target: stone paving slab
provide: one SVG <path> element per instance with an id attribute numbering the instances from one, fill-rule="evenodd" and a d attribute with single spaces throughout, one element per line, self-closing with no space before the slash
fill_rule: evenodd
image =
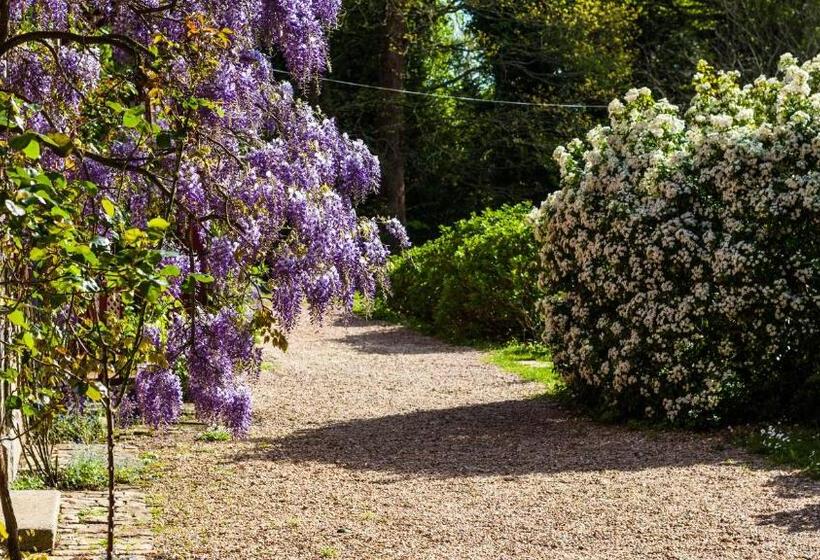
<path id="1" fill-rule="evenodd" d="M 102 491 L 63 492 L 63 502 L 59 519 L 60 533 L 56 547 L 48 558 L 51 560 L 98 559 L 104 556 L 106 540 L 107 516 L 107 493 Z M 116 492 L 116 503 L 115 518 L 116 526 L 115 553 L 121 560 L 147 560 L 153 551 L 153 519 L 143 494 L 139 489 L 130 488 Z"/>
<path id="2" fill-rule="evenodd" d="M 45 552 L 53 549 L 58 525 L 58 515 L 60 508 L 60 492 L 51 490 L 25 490 L 11 492 L 12 503 L 18 522 L 21 549 L 26 552 Z"/>

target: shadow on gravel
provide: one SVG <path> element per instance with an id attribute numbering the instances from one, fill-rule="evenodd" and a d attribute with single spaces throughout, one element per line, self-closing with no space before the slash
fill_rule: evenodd
<path id="1" fill-rule="evenodd" d="M 820 531 L 820 503 L 816 503 L 794 510 L 783 511 L 757 517 L 759 525 L 774 525 L 785 529 L 791 533 Z"/>
<path id="2" fill-rule="evenodd" d="M 439 410 L 425 410 L 383 417 L 356 420 L 303 430 L 281 438 L 259 438 L 248 441 L 253 446 L 234 457 L 233 461 L 256 460 L 330 463 L 354 470 L 379 471 L 407 476 L 464 477 L 487 475 L 516 476 L 538 473 L 578 472 L 613 470 L 628 472 L 667 466 L 683 467 L 701 464 L 735 464 L 753 468 L 767 468 L 762 460 L 749 461 L 745 453 L 724 445 L 722 437 L 702 434 L 632 430 L 619 426 L 601 425 L 570 416 L 553 402 L 546 399 L 504 401 Z M 807 531 L 820 529 L 820 503 L 799 510 L 779 512 L 757 519 L 757 523 L 781 526 L 791 531 Z M 800 476 L 781 476 L 772 482 L 783 496 L 820 495 L 820 483 Z"/>
<path id="3" fill-rule="evenodd" d="M 798 509 L 757 516 L 758 524 L 763 525 L 771 525 L 783 528 L 791 533 L 815 531 L 820 531 L 820 502 L 815 502 Z M 801 476 L 778 476 L 770 484 L 775 487 L 779 496 L 789 499 L 795 499 L 808 497 L 820 499 L 820 483 Z"/>
<path id="4" fill-rule="evenodd" d="M 464 352 L 466 348 L 451 345 L 412 331 L 400 326 L 386 325 L 374 330 L 372 321 L 367 323 L 354 318 L 347 320 L 337 320 L 338 324 L 349 329 L 359 327 L 364 328 L 371 327 L 367 330 L 362 330 L 340 337 L 326 339 L 329 341 L 348 345 L 358 352 L 366 354 L 387 354 L 391 355 L 412 354 L 438 354 Z"/>
<path id="5" fill-rule="evenodd" d="M 302 430 L 281 438 L 251 439 L 255 445 L 247 459 L 331 463 L 351 469 L 386 471 L 400 474 L 457 477 L 481 475 L 525 475 L 531 473 L 610 470 L 634 471 L 664 466 L 683 466 L 744 460 L 743 454 L 731 448 L 725 448 L 720 437 L 693 433 L 632 430 L 619 426 L 600 425 L 572 416 L 548 399 L 537 398 L 525 400 L 514 400 L 436 410 L 424 410 L 382 417 L 355 420 Z"/>

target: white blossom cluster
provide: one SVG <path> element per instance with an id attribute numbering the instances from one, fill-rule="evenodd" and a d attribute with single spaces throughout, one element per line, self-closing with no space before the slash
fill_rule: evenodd
<path id="1" fill-rule="evenodd" d="M 740 85 L 737 73 L 717 73 L 703 62 L 695 79 L 696 94 L 685 114 L 665 100 L 656 101 L 648 89 L 635 89 L 609 105 L 610 124 L 590 130 L 585 141 L 577 139 L 554 152 L 562 174 L 562 188 L 542 204 L 536 226 L 543 266 L 542 281 L 549 296 L 541 305 L 546 324 L 545 339 L 553 348 L 555 363 L 580 397 L 623 414 L 690 423 L 710 422 L 761 403 L 785 402 L 803 381 L 820 370 L 820 56 L 801 65 L 790 55 L 783 55 L 776 78 L 759 77 L 753 84 Z"/>
<path id="2" fill-rule="evenodd" d="M 784 450 L 792 440 L 787 432 L 780 429 L 780 426 L 770 425 L 765 428 L 760 429 L 761 444 L 768 452 L 778 452 Z"/>

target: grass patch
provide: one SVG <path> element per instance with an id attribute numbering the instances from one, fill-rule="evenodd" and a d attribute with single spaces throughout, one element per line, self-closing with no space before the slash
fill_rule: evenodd
<path id="1" fill-rule="evenodd" d="M 207 442 L 219 442 L 228 441 L 232 439 L 231 433 L 223 427 L 219 426 L 212 426 L 197 435 L 195 439 L 198 441 Z"/>
<path id="2" fill-rule="evenodd" d="M 800 426 L 775 424 L 752 430 L 748 433 L 741 436 L 741 443 L 751 451 L 765 456 L 776 463 L 790 466 L 800 469 L 806 475 L 816 479 L 820 479 L 820 430 Z"/>
<path id="3" fill-rule="evenodd" d="M 548 396 L 557 396 L 564 390 L 565 386 L 559 375 L 554 369 L 549 349 L 542 345 L 530 342 L 531 343 L 510 343 L 503 347 L 490 350 L 488 361 L 493 364 L 528 381 L 538 382 L 544 385 Z"/>
<path id="4" fill-rule="evenodd" d="M 319 556 L 322 558 L 336 558 L 340 555 L 336 548 L 329 546 L 324 546 L 319 551 Z"/>

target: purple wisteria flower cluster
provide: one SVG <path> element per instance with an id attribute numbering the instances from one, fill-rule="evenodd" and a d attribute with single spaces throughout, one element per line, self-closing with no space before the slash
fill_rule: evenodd
<path id="1" fill-rule="evenodd" d="M 379 163 L 363 143 L 339 131 L 336 123 L 297 97 L 291 84 L 276 80 L 269 53 L 277 51 L 300 84 L 328 68 L 326 32 L 335 25 L 341 0 L 194 0 L 173 3 L 162 0 L 11 0 L 11 35 L 32 29 L 117 38 L 105 46 L 61 37 L 59 49 L 44 48 L 43 42 L 21 43 L 0 61 L 3 88 L 42 108 L 26 126 L 42 133 L 56 132 L 75 139 L 78 147 L 95 131 L 76 116 L 99 110 L 101 93 L 136 57 L 165 52 L 176 53 L 168 65 L 149 67 L 144 60 L 140 71 L 162 87 L 197 104 L 193 111 L 174 100 L 130 109 L 105 102 L 126 123 L 130 115 L 141 115 L 149 124 L 150 136 L 136 126 L 122 126 L 108 142 L 108 152 L 93 157 L 44 155 L 43 163 L 72 177 L 89 180 L 98 186 L 97 202 L 107 198 L 128 214 L 132 226 L 140 229 L 170 206 L 174 208 L 164 242 L 164 266 L 179 272 L 169 277 L 165 295 L 177 301 L 146 335 L 165 357 L 162 364 L 146 364 L 138 370 L 132 397 L 148 424 L 161 425 L 177 420 L 184 386 L 201 417 L 227 425 L 237 436 L 247 433 L 251 416 L 250 383 L 259 372 L 260 354 L 254 343 L 254 316 L 266 304 L 277 328 L 286 331 L 294 327 L 305 301 L 315 318 L 337 305 L 350 306 L 357 291 L 372 296 L 383 277 L 389 251 L 381 240 L 378 222 L 357 217 L 356 205 L 379 189 Z M 384 227 L 403 246 L 410 244 L 400 223 L 391 220 Z M 184 47 L 212 34 L 216 39 L 188 50 Z M 101 212 L 98 203 L 88 211 Z M 186 123 L 182 134 L 177 122 Z"/>

